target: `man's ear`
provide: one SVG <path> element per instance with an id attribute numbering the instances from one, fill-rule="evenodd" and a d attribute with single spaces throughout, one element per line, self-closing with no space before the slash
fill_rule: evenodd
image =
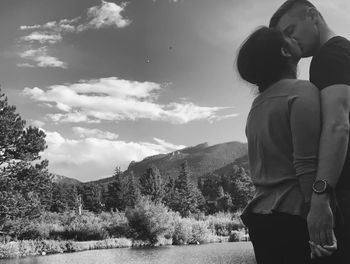
<path id="1" fill-rule="evenodd" d="M 307 10 L 307 15 L 313 20 L 317 20 L 319 17 L 319 13 L 317 9 L 313 7 L 308 7 Z"/>
<path id="2" fill-rule="evenodd" d="M 291 53 L 284 47 L 282 47 L 281 50 L 281 54 L 285 57 L 292 57 Z"/>

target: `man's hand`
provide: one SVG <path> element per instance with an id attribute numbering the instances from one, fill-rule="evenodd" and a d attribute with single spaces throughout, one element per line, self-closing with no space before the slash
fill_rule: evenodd
<path id="1" fill-rule="evenodd" d="M 310 238 L 310 241 L 316 245 L 325 246 L 330 246 L 334 244 L 333 221 L 333 214 L 330 206 L 330 202 L 328 194 L 322 194 L 320 195 L 313 195 L 311 203 L 311 207 L 307 219 L 308 226 Z"/>
<path id="2" fill-rule="evenodd" d="M 321 257 L 330 256 L 337 250 L 337 241 L 333 231 L 332 235 L 333 237 L 333 244 L 329 246 L 322 246 L 314 244 L 312 241 L 309 241 L 311 252 L 311 259 L 313 259 L 317 257 Z"/>

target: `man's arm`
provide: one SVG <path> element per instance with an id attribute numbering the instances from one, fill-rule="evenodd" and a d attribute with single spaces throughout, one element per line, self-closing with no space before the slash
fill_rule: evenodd
<path id="1" fill-rule="evenodd" d="M 298 85 L 293 88 L 289 103 L 290 109 L 290 125 L 292 133 L 293 151 L 293 163 L 298 180 L 305 200 L 304 213 L 308 212 L 311 199 L 312 191 L 312 185 L 316 176 L 321 128 L 321 117 L 320 92 L 312 83 L 299 81 Z"/>
<path id="2" fill-rule="evenodd" d="M 350 127 L 349 123 L 350 101 L 350 86 L 337 84 L 324 88 L 321 93 L 322 125 L 322 130 L 320 142 L 318 167 L 316 179 L 324 179 L 334 188 L 336 187 L 344 164 L 347 152 Z M 308 224 L 310 240 L 319 245 L 329 245 L 333 244 L 333 216 L 330 205 L 330 199 L 329 194 L 312 194 L 310 211 L 308 217 Z"/>

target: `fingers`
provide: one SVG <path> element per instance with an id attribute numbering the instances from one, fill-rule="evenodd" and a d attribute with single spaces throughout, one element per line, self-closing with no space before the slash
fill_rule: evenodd
<path id="1" fill-rule="evenodd" d="M 331 256 L 333 252 L 332 251 L 328 251 L 328 250 L 319 245 L 316 246 L 319 251 L 322 255 L 323 256 Z"/>
<path id="2" fill-rule="evenodd" d="M 318 257 L 319 258 L 323 256 L 319 249 L 317 247 L 313 242 L 309 241 L 311 252 L 314 257 Z"/>
<path id="3" fill-rule="evenodd" d="M 311 244 L 313 242 L 309 241 L 311 252 L 311 259 L 313 259 L 317 257 L 314 246 Z"/>
<path id="4" fill-rule="evenodd" d="M 337 250 L 337 245 L 333 245 L 329 246 L 325 245 L 324 247 L 323 245 L 323 248 L 333 253 L 334 252 Z"/>
<path id="5" fill-rule="evenodd" d="M 334 231 L 332 231 L 331 234 L 331 241 L 333 242 L 327 245 L 324 245 L 323 247 L 328 250 L 333 252 L 337 250 L 337 240 L 335 236 Z"/>

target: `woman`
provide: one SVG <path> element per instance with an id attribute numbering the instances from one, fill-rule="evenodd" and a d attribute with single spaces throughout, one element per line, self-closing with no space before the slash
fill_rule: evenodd
<path id="1" fill-rule="evenodd" d="M 250 83 L 257 85 L 259 92 L 252 105 L 247 121 L 246 132 L 248 143 L 248 153 L 252 180 L 256 188 L 255 196 L 245 209 L 241 217 L 248 228 L 258 264 L 291 263 L 296 264 L 311 263 L 308 231 L 306 221 L 306 217 L 312 192 L 312 184 L 316 175 L 318 147 L 320 134 L 320 98 L 318 89 L 310 82 L 296 79 L 297 64 L 301 57 L 301 51 L 296 41 L 286 37 L 278 30 L 262 27 L 253 33 L 242 46 L 238 54 L 237 67 L 242 78 Z"/>

